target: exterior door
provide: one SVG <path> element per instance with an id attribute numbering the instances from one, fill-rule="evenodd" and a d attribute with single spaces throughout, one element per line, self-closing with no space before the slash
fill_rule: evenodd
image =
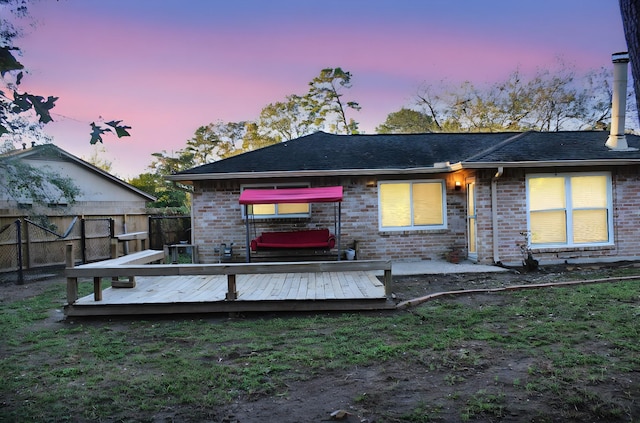
<path id="1" fill-rule="evenodd" d="M 477 232 L 475 190 L 476 185 L 474 180 L 470 181 L 467 181 L 466 189 L 467 195 L 467 232 L 468 258 L 476 262 L 478 257 L 477 252 Z"/>

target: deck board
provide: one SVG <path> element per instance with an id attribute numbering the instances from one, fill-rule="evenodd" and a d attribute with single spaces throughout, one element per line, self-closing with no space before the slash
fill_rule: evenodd
<path id="1" fill-rule="evenodd" d="M 312 290 L 310 291 L 310 295 L 312 295 L 312 299 L 317 300 L 323 298 L 320 294 L 321 285 L 321 281 L 318 280 L 316 273 L 309 273 L 308 275 L 310 287 L 312 287 Z"/>

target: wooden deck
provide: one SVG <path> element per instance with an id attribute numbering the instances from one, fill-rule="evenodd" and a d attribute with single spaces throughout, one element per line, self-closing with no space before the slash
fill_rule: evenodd
<path id="1" fill-rule="evenodd" d="M 193 313 L 224 313 L 294 311 L 348 311 L 397 309 L 395 302 L 391 300 L 393 291 L 392 265 L 390 260 L 312 261 L 249 263 L 185 264 L 149 264 L 162 260 L 167 255 L 162 251 L 146 250 L 99 262 L 75 266 L 72 243 L 66 245 L 67 304 L 64 308 L 66 316 L 96 316 Z M 78 284 L 93 284 L 93 294 L 78 299 Z M 437 272 L 420 269 L 421 273 L 454 273 L 460 271 L 459 264 L 449 268 L 437 267 Z M 101 289 L 104 278 L 121 287 Z M 505 270 L 494 266 L 480 266 L 486 271 Z M 382 272 L 382 279 L 377 276 Z"/>
<path id="2" fill-rule="evenodd" d="M 285 273 L 237 275 L 236 282 L 238 298 L 232 301 L 227 300 L 227 276 L 220 275 L 137 276 L 135 288 L 107 288 L 102 291 L 102 300 L 96 301 L 93 294 L 81 298 L 65 307 L 65 313 L 70 316 L 130 315 L 153 314 L 277 311 L 335 311 L 392 309 L 396 306 L 386 298 L 384 285 L 372 271 L 347 271 L 343 272 Z M 91 279 L 79 283 L 90 283 Z"/>
<path id="3" fill-rule="evenodd" d="M 68 244 L 66 253 L 67 301 L 64 312 L 68 316 L 93 316 L 191 313 L 277 311 L 375 310 L 396 308 L 390 299 L 392 285 L 391 261 L 330 261 L 262 263 L 178 264 L 149 264 L 165 256 L 162 251 L 146 250 L 100 262 L 74 266 L 73 244 Z M 78 299 L 79 283 L 93 282 L 93 294 Z M 102 290 L 103 278 L 110 278 L 112 286 Z M 375 274 L 380 270 L 385 272 L 381 281 Z M 129 281 L 122 282 L 123 277 Z"/>

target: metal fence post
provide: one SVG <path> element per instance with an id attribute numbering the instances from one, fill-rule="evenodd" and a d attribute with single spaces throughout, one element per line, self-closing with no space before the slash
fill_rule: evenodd
<path id="1" fill-rule="evenodd" d="M 20 285 L 24 284 L 23 266 L 22 261 L 23 260 L 22 255 L 22 240 L 21 227 L 21 223 L 20 219 L 15 220 L 17 232 L 17 250 L 18 272 L 18 279 L 17 283 Z"/>

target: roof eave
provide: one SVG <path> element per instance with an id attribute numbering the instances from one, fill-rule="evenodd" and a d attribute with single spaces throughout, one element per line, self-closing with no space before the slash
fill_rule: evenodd
<path id="1" fill-rule="evenodd" d="M 457 165 L 448 165 L 440 167 L 400 168 L 378 169 L 351 169 L 327 170 L 276 171 L 258 172 L 241 172 L 219 173 L 193 174 L 178 174 L 165 176 L 167 180 L 185 183 L 189 182 L 209 180 L 253 179 L 288 178 L 320 177 L 335 176 L 364 176 L 383 175 L 406 174 L 447 173 L 456 170 Z"/>

